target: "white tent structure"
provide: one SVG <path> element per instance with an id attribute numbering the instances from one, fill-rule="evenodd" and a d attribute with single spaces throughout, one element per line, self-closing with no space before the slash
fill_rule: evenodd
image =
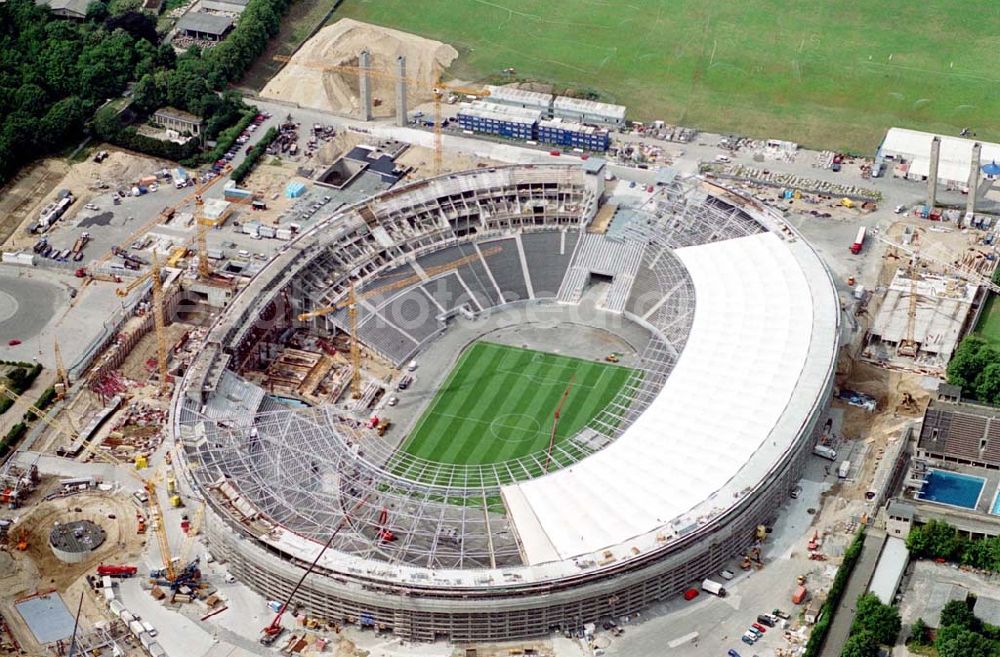
<path id="1" fill-rule="evenodd" d="M 889 129 L 876 157 L 896 163 L 904 162 L 908 164 L 905 177 L 917 181 L 926 179 L 930 170 L 931 141 L 936 135 L 932 133 L 894 127 Z M 964 189 L 968 182 L 972 158 L 972 147 L 976 140 L 950 136 L 939 136 L 941 141 L 938 177 L 939 182 Z M 982 165 L 995 161 L 1000 162 L 1000 144 L 980 141 L 982 145 L 981 160 Z"/>

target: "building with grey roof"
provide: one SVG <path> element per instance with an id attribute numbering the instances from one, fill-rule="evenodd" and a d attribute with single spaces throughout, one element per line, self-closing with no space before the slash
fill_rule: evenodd
<path id="1" fill-rule="evenodd" d="M 204 10 L 208 10 L 236 14 L 240 14 L 245 10 L 249 0 L 202 0 L 201 7 Z"/>
<path id="2" fill-rule="evenodd" d="M 234 22 L 232 17 L 201 12 L 188 12 L 178 22 L 176 27 L 178 32 L 195 39 L 214 41 L 221 41 L 233 27 Z"/>
<path id="3" fill-rule="evenodd" d="M 75 19 L 82 20 L 86 17 L 86 12 L 91 0 L 36 0 L 36 6 L 45 6 L 49 8 L 52 14 L 57 16 Z"/>
<path id="4" fill-rule="evenodd" d="M 559 96 L 553 101 L 552 110 L 554 117 L 562 118 L 581 123 L 603 125 L 615 127 L 623 127 L 625 123 L 626 106 L 610 104 L 588 100 Z"/>
<path id="5" fill-rule="evenodd" d="M 506 86 L 487 85 L 488 97 L 490 102 L 517 107 L 524 109 L 538 110 L 545 116 L 550 115 L 552 110 L 553 96 L 554 95 Z"/>
<path id="6" fill-rule="evenodd" d="M 883 545 L 875 570 L 867 591 L 876 595 L 883 604 L 892 605 L 907 565 L 909 561 L 909 552 L 903 539 L 897 537 L 889 536 Z"/>

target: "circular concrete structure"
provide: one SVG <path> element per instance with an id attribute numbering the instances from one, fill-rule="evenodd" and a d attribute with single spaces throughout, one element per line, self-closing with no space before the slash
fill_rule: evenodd
<path id="1" fill-rule="evenodd" d="M 82 520 L 65 523 L 56 524 L 50 532 L 49 537 L 49 545 L 56 557 L 66 563 L 79 563 L 85 560 L 105 542 L 106 536 L 105 530 L 95 523 L 88 520 Z"/>
<path id="2" fill-rule="evenodd" d="M 173 405 L 172 425 L 190 483 L 208 500 L 207 531 L 213 554 L 230 562 L 229 571 L 269 598 L 281 599 L 330 540 L 296 601 L 311 613 L 335 621 L 378 626 L 410 640 L 486 641 L 535 636 L 635 612 L 700 581 L 752 545 L 756 526 L 774 519 L 811 450 L 816 423 L 830 395 L 839 335 L 839 305 L 829 274 L 811 248 L 775 212 L 723 189 L 678 184 L 662 189 L 637 212 L 616 219 L 606 233 L 590 225 L 603 195 L 603 175 L 571 165 L 485 169 L 414 183 L 337 212 L 295 240 L 240 293 L 214 326 L 202 353 L 186 374 Z M 357 421 L 365 415 L 330 406 L 290 410 L 240 374 L 261 364 L 289 334 L 301 312 L 341 302 L 352 283 L 362 296 L 357 331 L 367 350 L 401 371 L 413 357 L 437 358 L 457 321 L 484 326 L 514 311 L 543 326 L 580 307 L 597 308 L 586 324 L 607 324 L 636 347 L 632 375 L 620 394 L 583 429 L 549 454 L 537 453 L 487 467 L 436 463 L 403 453 Z M 312 325 L 322 336 L 347 327 L 345 312 L 325 314 Z M 483 440 L 498 440 L 504 426 L 489 426 Z M 380 528 L 391 525 L 397 540 L 385 541 Z"/>

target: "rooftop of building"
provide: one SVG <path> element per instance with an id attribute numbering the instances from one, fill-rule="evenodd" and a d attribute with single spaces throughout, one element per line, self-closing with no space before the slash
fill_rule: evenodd
<path id="1" fill-rule="evenodd" d="M 626 112 L 626 107 L 622 105 L 609 104 L 591 100 L 574 98 L 563 96 L 557 96 L 552 104 L 555 109 L 585 113 L 587 114 L 604 116 L 620 120 L 624 120 Z"/>
<path id="2" fill-rule="evenodd" d="M 487 85 L 486 89 L 491 93 L 489 97 L 498 101 L 513 102 L 531 105 L 546 106 L 551 105 L 553 98 L 553 94 L 532 91 L 509 86 L 503 86 Z"/>
<path id="3" fill-rule="evenodd" d="M 202 122 L 202 118 L 194 114 L 169 106 L 161 108 L 154 113 L 155 116 L 188 123 L 195 124 Z"/>
<path id="4" fill-rule="evenodd" d="M 468 103 L 462 103 L 459 110 L 459 114 L 477 118 L 519 123 L 536 123 L 540 121 L 542 114 L 540 110 L 521 108 L 484 101 L 476 101 Z"/>
<path id="5" fill-rule="evenodd" d="M 226 33 L 233 26 L 233 17 L 203 12 L 187 12 L 178 22 L 176 26 L 179 31 L 189 31 L 220 36 Z"/>

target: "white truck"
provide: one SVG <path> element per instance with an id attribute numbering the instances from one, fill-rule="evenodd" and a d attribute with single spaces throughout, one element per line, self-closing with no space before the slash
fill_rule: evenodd
<path id="1" fill-rule="evenodd" d="M 838 471 L 838 479 L 847 479 L 850 472 L 851 464 L 850 460 L 844 460 L 840 465 Z"/>
<path id="2" fill-rule="evenodd" d="M 837 451 L 825 445 L 816 445 L 813 449 L 813 453 L 816 455 L 831 461 L 835 461 L 837 457 Z"/>
<path id="3" fill-rule="evenodd" d="M 705 579 L 701 585 L 702 590 L 713 594 L 719 597 L 725 597 L 727 594 L 726 590 L 722 584 L 710 579 Z"/>

